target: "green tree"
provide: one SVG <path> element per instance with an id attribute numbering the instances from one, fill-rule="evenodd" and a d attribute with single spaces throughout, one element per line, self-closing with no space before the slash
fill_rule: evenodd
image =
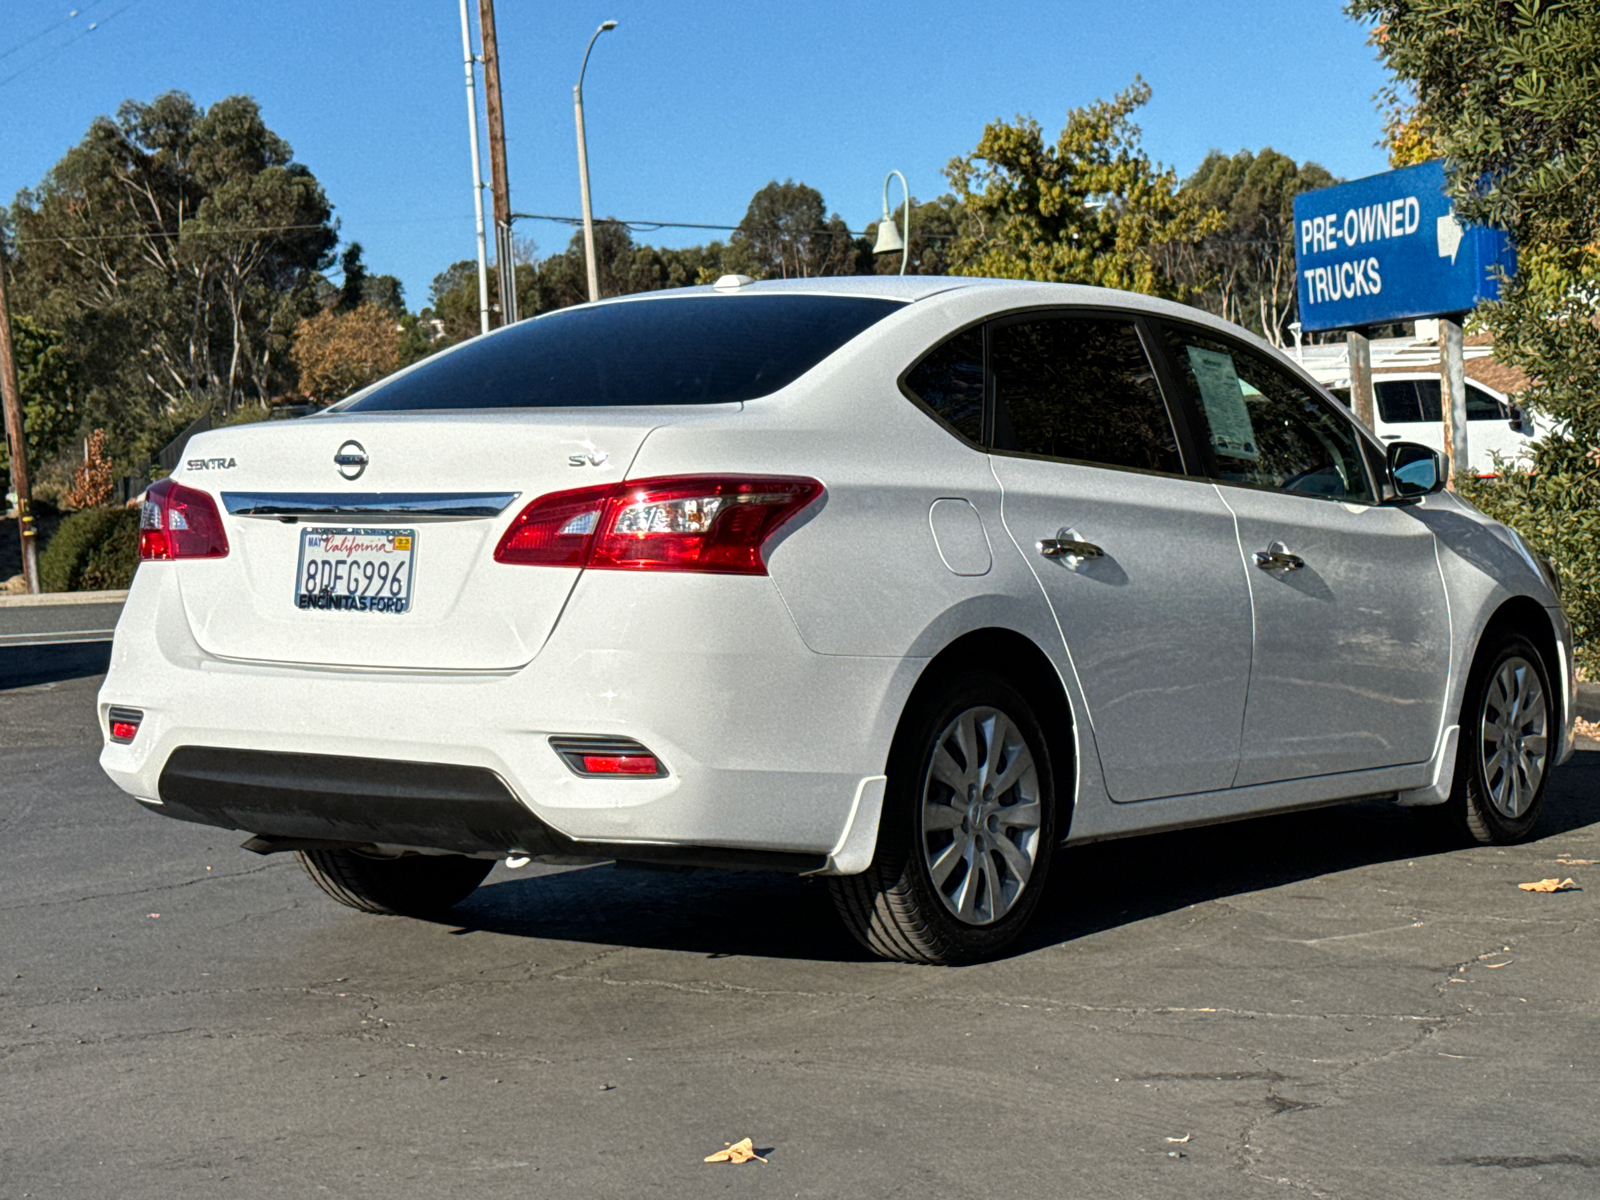
<path id="1" fill-rule="evenodd" d="M 758 278 L 781 279 L 871 273 L 870 245 L 853 237 L 844 221 L 837 213 L 829 217 L 820 191 L 791 179 L 780 184 L 775 179 L 755 194 L 731 239 L 726 260 L 730 269 Z"/>
<path id="2" fill-rule="evenodd" d="M 60 335 L 44 328 L 21 312 L 12 317 L 12 333 L 27 448 L 27 460 L 34 470 L 57 453 L 77 431 L 78 422 L 73 399 L 76 367 L 65 349 Z M 9 456 L 6 440 L 0 437 L 0 477 L 9 471 Z"/>
<path id="3" fill-rule="evenodd" d="M 1290 324 L 1298 316 L 1293 229 L 1293 201 L 1302 192 L 1335 184 L 1335 178 L 1317 163 L 1296 164 L 1292 159 L 1267 147 L 1257 154 L 1244 149 L 1231 157 L 1213 149 L 1181 187 L 1180 195 L 1206 211 L 1220 214 L 1222 224 L 1197 242 L 1181 241 L 1166 244 L 1156 251 L 1164 273 L 1184 286 L 1190 303 L 1249 328 L 1281 347 Z"/>
<path id="4" fill-rule="evenodd" d="M 251 398 L 261 403 L 292 386 L 294 369 L 287 355 L 291 331 L 313 303 L 312 283 L 336 240 L 328 201 L 309 169 L 294 161 L 288 144 L 266 127 L 252 98 L 234 95 L 202 110 L 181 92 L 170 92 L 147 104 L 129 100 L 111 117 L 96 118 L 81 142 L 66 153 L 35 190 L 21 192 L 9 213 L 18 251 L 15 308 L 62 332 L 78 368 L 80 417 L 109 431 L 114 452 L 127 460 L 151 454 L 171 434 L 208 407 L 225 411 Z"/>
<path id="5" fill-rule="evenodd" d="M 973 153 L 952 159 L 945 170 L 968 217 L 952 250 L 951 271 L 959 274 L 1084 283 L 1179 297 L 1185 288 L 1165 271 L 1153 250 L 1181 242 L 1193 243 L 1220 226 L 1221 218 L 1180 193 L 1175 171 L 1152 163 L 1140 145 L 1140 131 L 1130 115 L 1149 100 L 1150 88 L 1137 76 L 1131 86 L 1112 99 L 1072 109 L 1055 145 L 1046 145 L 1038 122 L 1022 115 L 1014 123 L 990 122 Z"/>
<path id="6" fill-rule="evenodd" d="M 1600 0 L 1353 0 L 1346 11 L 1373 25 L 1372 41 L 1395 79 L 1385 99 L 1402 117 L 1390 120 L 1391 143 L 1401 146 L 1403 131 L 1436 147 L 1446 158 L 1451 195 L 1463 219 L 1505 229 L 1517 247 L 1518 269 L 1497 303 L 1481 306 L 1475 318 L 1493 333 L 1497 358 L 1517 365 L 1534 381 L 1520 400 L 1559 419 L 1562 432 L 1542 439 L 1532 473 L 1506 472 L 1496 484 L 1467 484 L 1466 491 L 1481 507 L 1518 528 L 1552 558 L 1567 581 L 1566 607 L 1589 667 L 1600 667 L 1600 327 L 1595 319 L 1600 288 L 1600 59 Z"/>

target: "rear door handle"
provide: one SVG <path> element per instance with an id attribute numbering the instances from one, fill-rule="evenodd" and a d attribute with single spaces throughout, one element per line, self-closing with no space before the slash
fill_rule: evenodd
<path id="1" fill-rule="evenodd" d="M 1081 540 L 1075 530 L 1063 529 L 1058 531 L 1057 536 L 1039 540 L 1036 544 L 1038 552 L 1043 556 L 1049 558 L 1064 558 L 1070 561 L 1105 557 L 1103 549 L 1097 545 Z"/>
<path id="2" fill-rule="evenodd" d="M 1254 552 L 1254 559 L 1257 566 L 1267 571 L 1278 570 L 1290 571 L 1304 568 L 1305 564 L 1303 559 L 1289 551 L 1283 542 L 1273 542 L 1267 550 Z"/>

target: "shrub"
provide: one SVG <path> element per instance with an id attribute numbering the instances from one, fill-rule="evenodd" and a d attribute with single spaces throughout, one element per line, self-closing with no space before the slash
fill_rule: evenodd
<path id="1" fill-rule="evenodd" d="M 106 435 L 103 429 L 94 429 L 88 440 L 85 461 L 75 474 L 73 487 L 66 497 L 66 502 L 73 507 L 86 508 L 107 504 L 112 496 L 115 473 L 114 467 L 105 450 Z"/>
<path id="2" fill-rule="evenodd" d="M 45 592 L 56 592 L 123 589 L 129 586 L 138 563 L 138 509 L 98 507 L 79 511 L 63 519 L 41 555 L 39 563 L 41 586 Z"/>
<path id="3" fill-rule="evenodd" d="M 1600 452 L 1566 439 L 1547 438 L 1537 451 L 1540 470 L 1533 472 L 1503 470 L 1498 480 L 1460 480 L 1462 495 L 1490 516 L 1518 530 L 1539 551 L 1550 557 L 1564 584 L 1563 607 L 1572 626 L 1577 660 L 1591 675 L 1600 669 Z"/>

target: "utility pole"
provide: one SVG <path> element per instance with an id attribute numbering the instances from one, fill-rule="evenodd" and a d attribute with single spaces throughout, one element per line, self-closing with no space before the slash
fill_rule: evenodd
<path id="1" fill-rule="evenodd" d="M 1347 347 L 1351 403 L 1352 409 L 1358 420 L 1370 430 L 1375 429 L 1375 420 L 1370 341 L 1364 329 L 1349 329 L 1347 333 Z"/>
<path id="2" fill-rule="evenodd" d="M 482 192 L 484 186 L 482 177 L 475 92 L 475 71 L 476 61 L 471 48 L 469 18 L 467 0 L 460 0 L 460 15 L 462 28 L 466 93 L 469 116 L 469 137 L 471 154 L 476 221 L 479 289 L 480 331 L 485 334 L 489 332 L 489 311 L 484 213 Z"/>
<path id="3" fill-rule="evenodd" d="M 30 593 L 40 593 L 40 588 L 33 516 L 31 512 L 31 488 L 26 459 L 27 449 L 6 286 L 5 252 L 0 248 L 0 399 L 3 403 L 5 432 L 8 443 L 12 481 L 16 493 L 24 577 Z"/>
<path id="4" fill-rule="evenodd" d="M 494 5 L 494 0 L 479 0 L 480 26 L 493 201 L 497 273 L 500 299 L 500 325 L 515 323 L 518 318 L 507 169 Z"/>

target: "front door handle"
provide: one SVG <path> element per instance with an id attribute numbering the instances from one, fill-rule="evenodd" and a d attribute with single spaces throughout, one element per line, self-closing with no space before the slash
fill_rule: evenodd
<path id="1" fill-rule="evenodd" d="M 1305 564 L 1303 559 L 1289 551 L 1283 542 L 1272 542 L 1267 550 L 1254 552 L 1254 561 L 1259 568 L 1270 571 L 1275 570 L 1293 571 L 1304 568 Z"/>

